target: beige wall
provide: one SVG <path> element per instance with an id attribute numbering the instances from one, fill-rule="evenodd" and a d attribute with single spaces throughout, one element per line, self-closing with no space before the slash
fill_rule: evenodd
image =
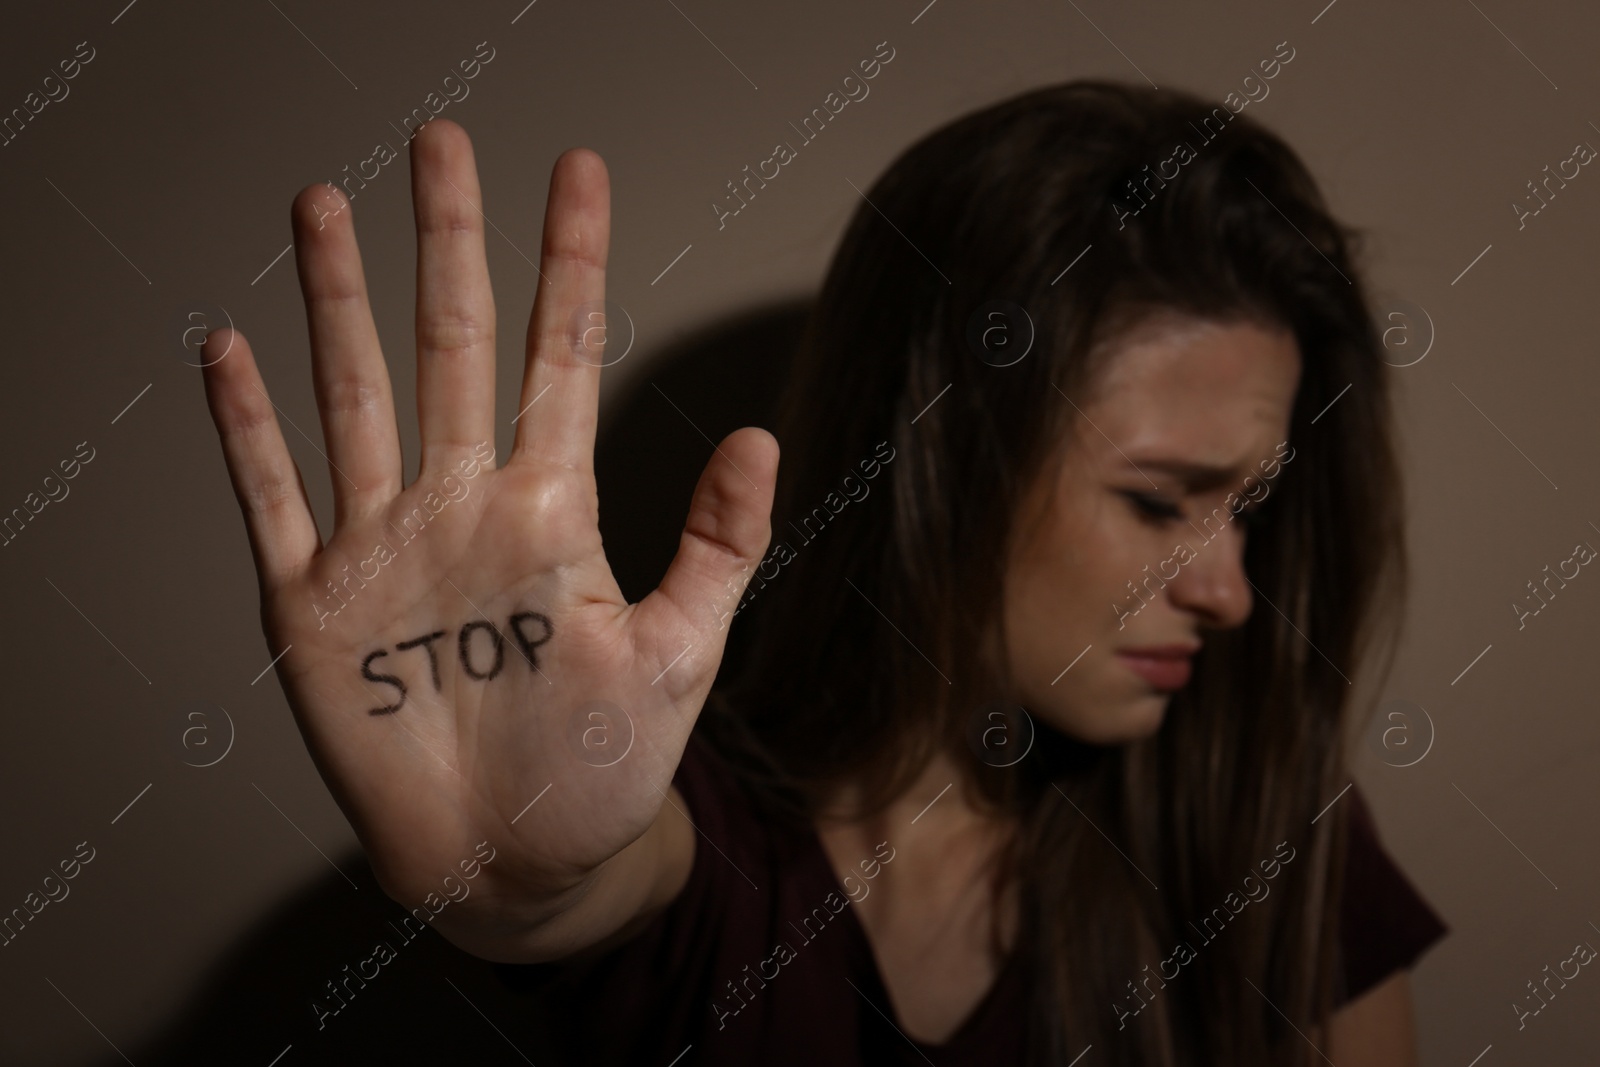
<path id="1" fill-rule="evenodd" d="M 84 840 L 95 857 L 0 957 L 0 1061 L 75 1064 L 141 1048 L 191 1004 L 209 967 L 293 893 L 320 882 L 299 934 L 359 899 L 357 926 L 383 909 L 269 674 L 250 559 L 195 370 L 179 363 L 183 314 L 219 304 L 248 335 L 281 411 L 319 439 L 292 254 L 287 213 L 294 192 L 363 159 L 482 40 L 495 50 L 464 99 L 445 108 L 474 138 L 490 220 L 489 258 L 503 321 L 498 411 L 511 421 L 549 167 L 563 148 L 592 146 L 611 168 L 614 214 L 609 294 L 638 324 L 637 347 L 606 379 L 607 416 L 695 329 L 814 287 L 858 195 L 913 138 L 969 109 L 1045 82 L 1101 74 L 1226 95 L 1284 40 L 1296 54 L 1249 112 L 1285 134 L 1319 177 L 1337 213 L 1370 231 L 1372 281 L 1427 310 L 1438 336 L 1423 362 L 1397 370 L 1417 581 L 1398 669 L 1381 695 L 1426 707 L 1437 736 L 1420 764 L 1395 769 L 1363 747 L 1359 773 L 1390 847 L 1454 930 L 1414 974 L 1425 1062 L 1461 1063 L 1571 1062 L 1593 1045 L 1599 978 L 1579 978 L 1520 1033 L 1510 1006 L 1530 979 L 1600 933 L 1594 702 L 1600 579 L 1584 573 L 1519 633 L 1510 602 L 1583 539 L 1599 546 L 1592 293 L 1600 179 L 1586 170 L 1520 231 L 1510 203 L 1580 140 L 1600 144 L 1593 51 L 1600 15 L 1571 6 L 1453 3 L 1178 4 L 905 2 L 794 4 L 770 11 L 708 0 L 600 5 L 541 0 L 457 5 L 185 4 L 116 1 L 9 11 L 0 51 L 0 111 L 15 107 L 85 40 L 95 57 L 1 154 L 7 352 L 0 398 L 0 512 L 17 505 L 84 440 L 95 457 L 0 555 L 7 709 L 0 763 L 0 910 L 10 910 Z M 377 319 L 393 365 L 408 455 L 415 456 L 410 333 L 414 262 L 407 160 L 402 154 L 353 202 Z M 720 233 L 709 204 L 883 40 L 896 54 L 857 102 Z M 324 965 L 295 955 L 271 990 L 294 1015 L 228 1019 L 261 1064 L 295 1041 L 291 1062 L 315 1062 L 303 1006 Z M 365 1006 L 437 1003 L 439 1022 L 475 1032 L 485 1027 L 419 960 Z M 312 442 L 284 426 L 325 530 L 332 516 L 325 467 Z M 227 708 L 237 739 L 215 767 L 226 723 L 185 717 L 206 705 Z M 707 447 L 679 424 L 686 476 L 692 482 Z M 211 748 L 182 744 L 185 729 L 210 721 Z M 362 885 L 345 888 L 318 849 Z"/>

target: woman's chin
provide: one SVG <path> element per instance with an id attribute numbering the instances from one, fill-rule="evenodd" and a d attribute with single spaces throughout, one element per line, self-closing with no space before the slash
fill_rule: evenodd
<path id="1" fill-rule="evenodd" d="M 1105 746 L 1120 746 L 1145 740 L 1157 732 L 1163 724 L 1172 693 L 1154 692 L 1121 701 L 1108 713 L 1098 714 L 1086 721 L 1075 716 L 1048 716 L 1049 725 L 1061 733 L 1082 743 Z"/>
<path id="2" fill-rule="evenodd" d="M 1118 736 L 1105 742 L 1109 744 L 1128 744 L 1144 740 L 1155 734 L 1164 722 L 1171 697 L 1171 693 L 1154 693 L 1130 702 L 1124 713 L 1114 725 Z"/>

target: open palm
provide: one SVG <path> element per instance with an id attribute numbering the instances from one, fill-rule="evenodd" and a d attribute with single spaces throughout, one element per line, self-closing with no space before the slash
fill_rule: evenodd
<path id="1" fill-rule="evenodd" d="M 601 548 L 593 455 L 603 343 L 604 274 L 609 238 L 609 183 L 603 161 L 585 148 L 564 152 L 553 169 L 513 447 L 500 463 L 494 448 L 495 315 L 484 250 L 484 218 L 471 143 L 458 124 L 435 119 L 420 130 L 412 146 L 412 187 L 418 237 L 417 348 L 421 470 L 405 487 L 390 380 L 372 319 L 349 204 L 329 185 L 303 189 L 292 208 L 296 258 L 308 315 L 312 364 L 335 501 L 334 531 L 324 545 L 248 345 L 231 329 L 209 334 L 204 353 L 206 394 L 249 535 L 261 588 L 263 624 L 284 690 L 318 769 L 361 839 L 385 892 L 414 907 L 485 840 L 497 849 L 476 908 L 500 906 L 509 922 L 516 895 L 564 891 L 643 834 L 667 800 L 668 785 L 721 659 L 728 615 L 767 544 L 778 448 L 769 433 L 748 426 L 726 437 L 710 460 L 693 495 L 678 552 L 658 589 L 636 605 L 625 602 Z"/>

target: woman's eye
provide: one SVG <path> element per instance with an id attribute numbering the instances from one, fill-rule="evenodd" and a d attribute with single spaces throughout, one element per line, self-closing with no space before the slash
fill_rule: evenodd
<path id="1" fill-rule="evenodd" d="M 1123 494 L 1134 506 L 1139 513 L 1147 518 L 1167 520 L 1180 519 L 1183 511 L 1176 505 L 1163 499 L 1132 491 Z"/>

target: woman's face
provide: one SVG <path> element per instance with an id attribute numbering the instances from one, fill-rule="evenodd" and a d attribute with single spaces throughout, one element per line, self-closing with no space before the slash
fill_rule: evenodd
<path id="1" fill-rule="evenodd" d="M 1138 740 L 1159 728 L 1170 694 L 1187 682 L 1189 658 L 1211 631 L 1242 625 L 1252 609 L 1253 591 L 1241 563 L 1250 516 L 1278 487 L 1294 454 L 1286 439 L 1301 362 L 1292 333 L 1251 324 L 1165 316 L 1147 320 L 1119 341 L 1093 397 L 1072 399 L 1081 409 L 1072 438 L 1024 500 L 1008 566 L 1003 621 L 1020 703 L 1052 727 L 1085 743 L 1114 744 Z"/>

